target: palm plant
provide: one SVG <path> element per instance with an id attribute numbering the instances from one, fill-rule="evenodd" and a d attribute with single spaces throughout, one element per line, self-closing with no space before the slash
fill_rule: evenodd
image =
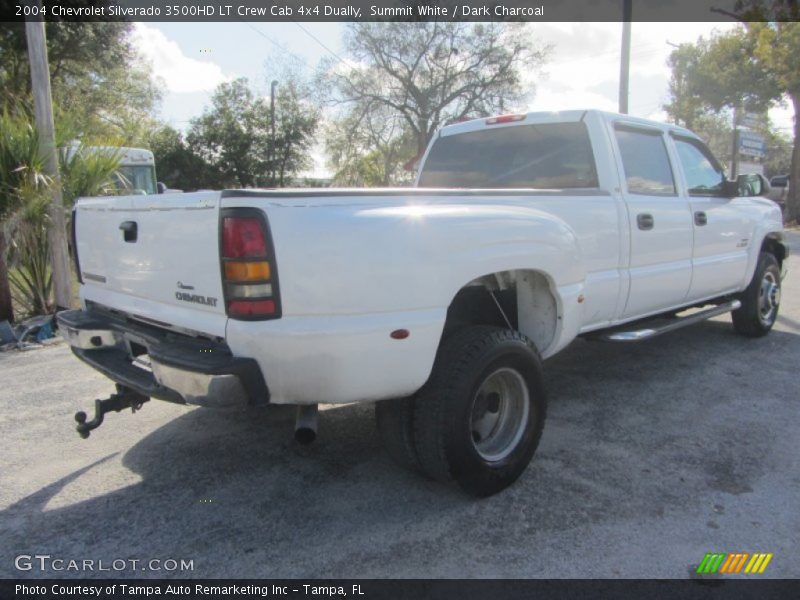
<path id="1" fill-rule="evenodd" d="M 22 110 L 6 110 L 0 116 L 0 319 L 13 320 L 11 297 L 25 315 L 48 314 L 52 309 L 52 274 L 50 270 L 47 210 L 51 180 L 43 174 L 43 162 L 40 155 L 38 134 L 29 115 Z M 119 152 L 111 148 L 106 151 L 97 151 L 78 144 L 71 144 L 59 150 L 59 166 L 65 210 L 69 210 L 78 197 L 103 194 L 113 189 L 113 180 L 119 165 Z M 6 256 L 12 268 L 11 272 L 6 266 Z"/>
<path id="2" fill-rule="evenodd" d="M 6 236 L 8 228 L 4 226 L 6 221 L 30 200 L 38 195 L 51 182 L 43 172 L 43 162 L 39 148 L 39 136 L 28 115 L 20 108 L 6 106 L 0 114 L 0 320 L 14 321 L 8 268 L 6 262 L 7 249 Z"/>
<path id="3" fill-rule="evenodd" d="M 121 155 L 120 151 L 110 146 L 99 147 L 72 143 L 60 149 L 59 154 L 59 165 L 62 183 L 62 197 L 65 206 L 70 209 L 76 200 L 83 196 L 93 196 L 114 193 L 115 189 L 115 175 L 119 167 Z"/>
<path id="4" fill-rule="evenodd" d="M 13 232 L 9 250 L 9 262 L 16 267 L 9 274 L 12 297 L 18 309 L 26 316 L 32 316 L 51 313 L 54 309 L 52 271 L 50 267 L 49 246 L 47 232 L 48 223 L 47 210 L 48 200 L 46 194 L 41 193 L 29 197 L 23 207 L 14 213 L 11 219 L 6 223 L 6 227 Z"/>

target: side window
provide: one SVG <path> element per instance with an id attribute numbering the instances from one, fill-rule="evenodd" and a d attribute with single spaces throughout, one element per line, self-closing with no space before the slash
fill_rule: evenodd
<path id="1" fill-rule="evenodd" d="M 724 172 L 708 150 L 696 142 L 675 138 L 676 149 L 685 175 L 689 196 L 718 196 L 722 194 L 723 190 Z"/>
<path id="2" fill-rule="evenodd" d="M 676 195 L 673 175 L 662 133 L 618 126 L 615 131 L 617 141 L 620 151 L 628 189 L 629 193 L 651 195 Z"/>

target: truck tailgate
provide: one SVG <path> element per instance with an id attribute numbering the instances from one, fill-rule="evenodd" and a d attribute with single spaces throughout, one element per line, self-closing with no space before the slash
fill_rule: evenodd
<path id="1" fill-rule="evenodd" d="M 196 192 L 198 193 L 94 198 L 81 200 L 76 206 L 75 229 L 78 260 L 84 285 L 82 291 L 84 298 L 144 319 L 224 337 L 226 318 L 220 270 L 219 245 L 219 192 Z"/>

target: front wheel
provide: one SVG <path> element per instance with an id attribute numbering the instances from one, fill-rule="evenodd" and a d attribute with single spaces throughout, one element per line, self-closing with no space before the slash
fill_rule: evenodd
<path id="1" fill-rule="evenodd" d="M 509 486 L 522 474 L 532 458 L 540 439 L 546 415 L 546 402 L 540 358 L 532 342 L 519 332 L 493 327 L 477 326 L 462 330 L 445 341 L 438 354 L 431 378 L 415 399 L 414 422 L 414 437 L 419 465 L 426 474 L 437 480 L 454 480 L 466 491 L 477 496 L 489 496 Z"/>
<path id="2" fill-rule="evenodd" d="M 746 290 L 742 293 L 740 298 L 742 306 L 732 313 L 733 326 L 738 333 L 750 337 L 760 337 L 766 335 L 772 328 L 777 318 L 781 296 L 781 281 L 780 268 L 777 260 L 773 254 L 762 252 L 759 257 L 758 263 L 752 280 Z"/>

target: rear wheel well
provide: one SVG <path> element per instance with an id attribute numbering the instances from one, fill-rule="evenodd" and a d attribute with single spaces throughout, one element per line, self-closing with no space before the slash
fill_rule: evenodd
<path id="1" fill-rule="evenodd" d="M 467 326 L 490 325 L 519 331 L 529 337 L 541 354 L 551 344 L 555 336 L 558 317 L 558 304 L 549 279 L 542 272 L 526 270 L 516 270 L 490 274 L 471 281 L 458 291 L 448 308 L 442 339 L 446 339 Z"/>
<path id="2" fill-rule="evenodd" d="M 462 288 L 456 295 L 448 308 L 446 321 L 444 328 L 443 339 L 447 338 L 464 327 L 476 325 L 491 325 L 500 327 L 509 328 L 508 320 L 512 329 L 517 329 L 517 302 L 515 289 L 493 290 L 484 285 L 476 284 L 471 284 Z"/>

